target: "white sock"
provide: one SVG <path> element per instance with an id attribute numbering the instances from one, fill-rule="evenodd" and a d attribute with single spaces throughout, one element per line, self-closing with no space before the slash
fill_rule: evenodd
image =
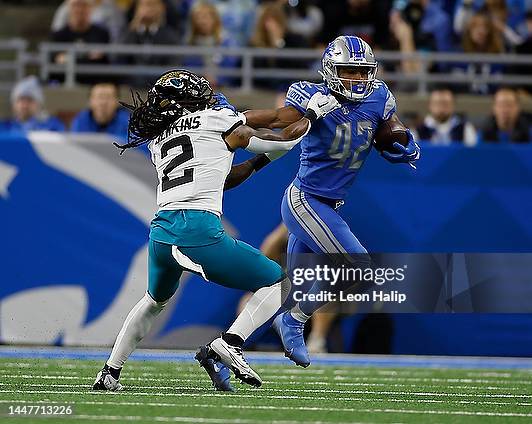
<path id="1" fill-rule="evenodd" d="M 258 328 L 266 322 L 277 312 L 284 302 L 289 292 L 290 284 L 290 280 L 287 278 L 271 286 L 261 288 L 254 293 L 227 332 L 238 336 L 245 340 Z"/>
<path id="2" fill-rule="evenodd" d="M 303 312 L 301 310 L 298 302 L 290 311 L 290 313 L 293 318 L 300 322 L 305 323 L 312 316 L 307 315 Z"/>
<path id="3" fill-rule="evenodd" d="M 107 363 L 108 366 L 115 368 L 121 368 L 124 364 L 130 355 L 135 349 L 137 345 L 149 331 L 155 319 L 168 303 L 168 301 L 162 302 L 157 302 L 146 292 L 142 299 L 137 303 L 129 313 L 117 337 L 112 351 Z"/>

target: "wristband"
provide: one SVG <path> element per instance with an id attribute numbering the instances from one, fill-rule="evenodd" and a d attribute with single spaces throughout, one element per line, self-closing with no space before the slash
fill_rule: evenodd
<path id="1" fill-rule="evenodd" d="M 305 114 L 304 115 L 305 118 L 309 119 L 312 125 L 317 119 L 317 115 L 315 111 L 311 109 L 307 109 Z"/>

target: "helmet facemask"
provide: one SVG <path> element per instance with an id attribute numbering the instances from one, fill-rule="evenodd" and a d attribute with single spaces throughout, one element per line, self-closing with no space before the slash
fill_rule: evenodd
<path id="1" fill-rule="evenodd" d="M 371 63 L 364 62 L 356 63 L 336 63 L 326 58 L 323 61 L 323 69 L 320 73 L 330 90 L 352 101 L 360 100 L 368 96 L 373 91 L 373 83 L 376 78 L 378 67 L 377 62 Z M 341 68 L 359 68 L 367 73 L 367 79 L 360 79 L 340 78 L 339 73 Z"/>

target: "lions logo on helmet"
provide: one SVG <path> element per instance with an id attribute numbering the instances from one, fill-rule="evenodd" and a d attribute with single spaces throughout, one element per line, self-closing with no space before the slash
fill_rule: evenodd
<path id="1" fill-rule="evenodd" d="M 365 41 L 358 37 L 352 36 L 339 36 L 327 46 L 322 57 L 322 69 L 320 73 L 330 90 L 350 100 L 360 100 L 370 95 L 373 89 L 373 82 L 376 77 L 378 65 L 371 48 Z M 367 79 L 352 79 L 340 78 L 338 71 L 342 67 L 359 67 L 367 71 Z"/>

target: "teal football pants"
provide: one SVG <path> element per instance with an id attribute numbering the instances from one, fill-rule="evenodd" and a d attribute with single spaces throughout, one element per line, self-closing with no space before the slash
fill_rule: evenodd
<path id="1" fill-rule="evenodd" d="M 208 280 L 226 287 L 250 291 L 255 291 L 263 287 L 272 285 L 286 277 L 279 265 L 265 256 L 258 250 L 243 242 L 235 239 L 224 233 L 218 242 L 206 246 L 186 247 L 179 247 L 179 251 L 195 263 L 201 266 L 205 275 Z M 178 263 L 172 252 L 172 245 L 150 239 L 149 244 L 148 269 L 148 292 L 155 301 L 162 302 L 172 297 L 179 285 L 179 280 L 183 271 L 188 270 Z"/>

